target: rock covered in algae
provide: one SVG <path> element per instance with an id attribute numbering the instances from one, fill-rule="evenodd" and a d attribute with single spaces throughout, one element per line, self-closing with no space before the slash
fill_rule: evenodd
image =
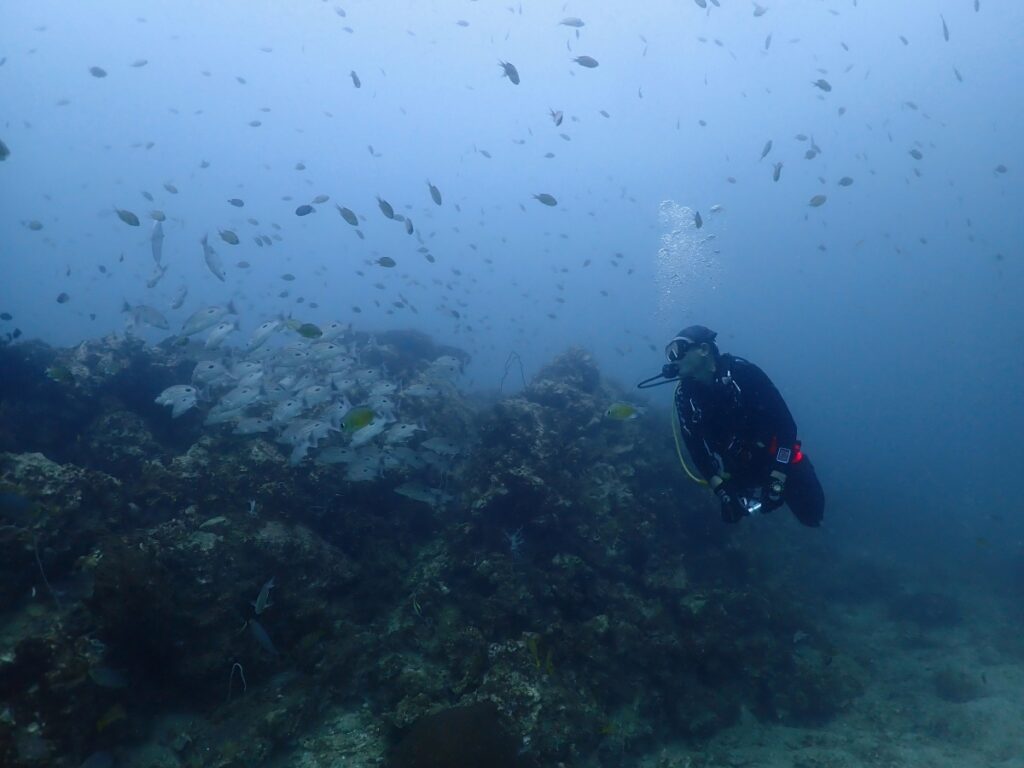
<path id="1" fill-rule="evenodd" d="M 590 354 L 574 348 L 544 367 L 520 394 L 480 407 L 454 395 L 441 400 L 429 417 L 470 437 L 465 462 L 452 462 L 444 477 L 446 502 L 434 506 L 393 492 L 404 477 L 386 473 L 373 483 L 351 483 L 334 465 L 292 465 L 274 440 L 203 428 L 199 412 L 174 420 L 152 404 L 152 394 L 192 369 L 182 350 L 105 340 L 42 356 L 65 361 L 73 374 L 11 405 L 28 413 L 46 400 L 73 413 L 52 436 L 10 440 L 15 452 L 3 458 L 5 488 L 28 499 L 32 515 L 9 545 L 11 586 L 4 597 L 16 610 L 34 585 L 44 590 L 30 545 L 33 541 L 63 607 L 33 599 L 61 621 L 26 633 L 9 663 L 0 661 L 0 690 L 14 692 L 13 727 L 0 722 L 0 758 L 15 766 L 29 765 L 4 746 L 40 712 L 46 715 L 33 746 L 73 767 L 91 753 L 130 744 L 153 714 L 183 707 L 198 714 L 173 740 L 179 761 L 197 765 L 252 765 L 301 742 L 325 761 L 356 754 L 368 765 L 395 749 L 438 712 L 485 707 L 496 712 L 505 736 L 494 743 L 516 747 L 517 765 L 571 763 L 592 755 L 609 765 L 664 738 L 702 738 L 735 721 L 744 707 L 767 719 L 806 724 L 833 715 L 855 697 L 858 671 L 769 580 L 749 578 L 755 567 L 743 553 L 727 549 L 709 501 L 680 474 L 664 419 L 644 416 L 624 423 L 602 418 L 609 403 L 630 397 L 605 379 Z M 414 372 L 441 350 L 421 334 L 381 335 L 369 364 Z M 272 578 L 272 596 L 257 613 L 258 596 Z M 135 380 L 144 380 L 149 403 L 132 394 Z M 791 638 L 798 627 L 810 634 L 796 649 Z M 49 458 L 31 456 L 27 443 L 41 445 Z"/>

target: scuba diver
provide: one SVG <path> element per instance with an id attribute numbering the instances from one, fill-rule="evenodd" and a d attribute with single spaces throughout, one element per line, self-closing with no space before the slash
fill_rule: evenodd
<path id="1" fill-rule="evenodd" d="M 666 346 L 667 363 L 660 374 L 637 385 L 642 388 L 678 381 L 674 396 L 673 429 L 677 428 L 703 479 L 696 478 L 679 455 L 686 472 L 696 481 L 708 485 L 720 501 L 722 520 L 734 524 L 746 516 L 771 511 L 786 503 L 801 523 L 815 528 L 822 523 L 824 508 L 824 493 L 809 459 L 801 450 L 796 424 L 780 393 L 760 368 L 741 357 L 720 353 L 715 341 L 717 333 L 699 324 L 682 329 Z"/>

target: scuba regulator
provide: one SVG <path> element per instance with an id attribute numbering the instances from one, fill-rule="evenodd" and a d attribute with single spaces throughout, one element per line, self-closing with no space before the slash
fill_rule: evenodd
<path id="1" fill-rule="evenodd" d="M 645 389 L 663 385 L 677 381 L 679 377 L 679 367 L 677 363 L 671 362 L 663 365 L 661 373 L 644 380 L 635 386 L 640 389 Z"/>

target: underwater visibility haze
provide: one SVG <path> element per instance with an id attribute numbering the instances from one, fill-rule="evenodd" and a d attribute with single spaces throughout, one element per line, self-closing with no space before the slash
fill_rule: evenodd
<path id="1" fill-rule="evenodd" d="M 15 766 L 732 766 L 1024 766 L 1024 534 L 1020 486 L 1024 424 L 1024 188 L 1024 4 L 991 0 L 651 0 L 634 4 L 458 1 L 60 2 L 4 2 L 0 53 L 0 764 Z M 675 386 L 636 390 L 668 362 L 666 344 L 692 326 L 714 329 L 718 351 L 750 360 L 782 395 L 825 494 L 823 525 L 802 527 L 786 508 L 727 524 L 695 464 Z"/>

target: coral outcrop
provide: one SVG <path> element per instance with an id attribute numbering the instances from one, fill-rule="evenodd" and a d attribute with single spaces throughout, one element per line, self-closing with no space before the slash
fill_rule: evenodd
<path id="1" fill-rule="evenodd" d="M 744 709 L 772 722 L 819 723 L 843 710 L 860 692 L 859 670 L 792 599 L 758 576 L 759 564 L 731 545 L 705 495 L 680 472 L 663 415 L 614 422 L 604 416 L 609 404 L 624 397 L 583 350 L 571 349 L 547 366 L 519 393 L 482 406 L 456 396 L 428 418 L 457 427 L 466 448 L 445 467 L 437 497 L 399 490 L 409 477 L 385 472 L 371 482 L 353 482 L 334 465 L 308 461 L 295 466 L 273 441 L 204 428 L 200 412 L 173 419 L 152 398 L 193 367 L 187 350 L 108 338 L 63 351 L 34 344 L 0 347 L 0 361 L 19 383 L 4 385 L 0 410 L 0 611 L 0 763 L 12 766 L 76 766 L 91 756 L 116 755 L 130 764 L 146 749 L 159 751 L 161 766 L 248 766 L 274 755 L 307 752 L 357 765 L 442 766 L 451 742 L 437 741 L 437 723 L 449 723 L 465 748 L 483 754 L 481 765 L 543 766 L 594 758 L 609 766 L 666 738 L 703 738 L 737 720 Z M 376 365 L 412 374 L 439 350 L 418 333 L 378 336 Z M 913 603 L 923 622 L 949 611 Z M 936 684 L 962 696 L 952 676 Z"/>

